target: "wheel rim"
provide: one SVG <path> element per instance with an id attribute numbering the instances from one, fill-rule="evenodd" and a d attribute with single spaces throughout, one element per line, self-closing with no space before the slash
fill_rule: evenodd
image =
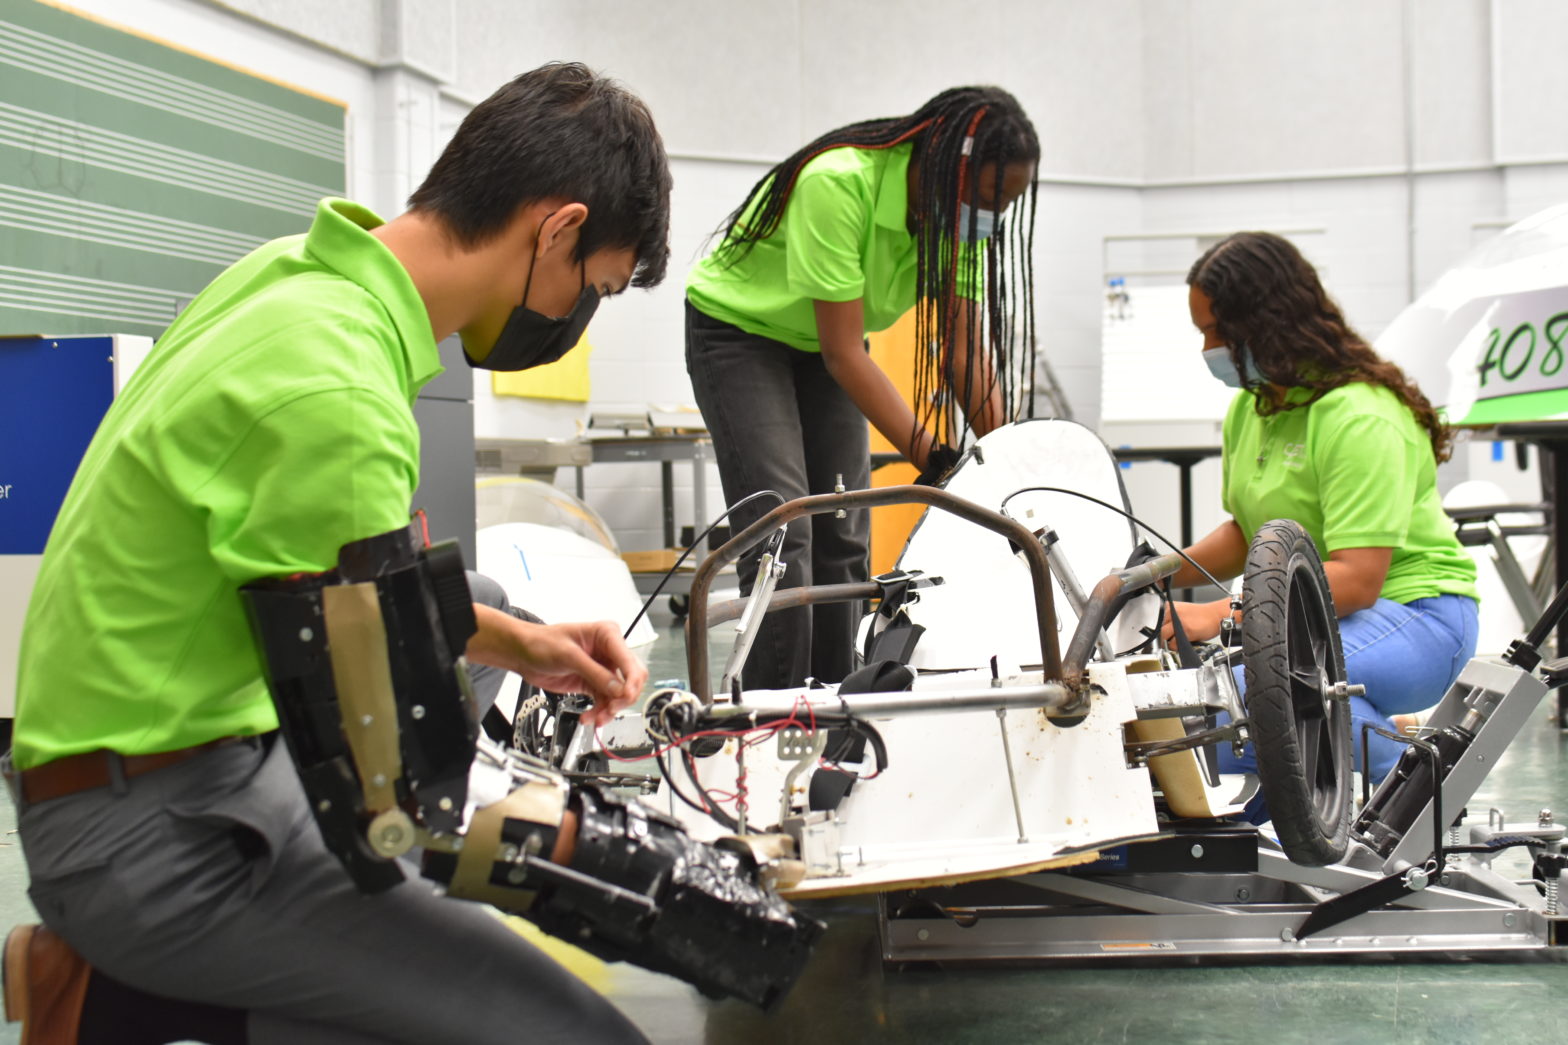
<path id="1" fill-rule="evenodd" d="M 1314 813 L 1324 823 L 1336 817 L 1340 787 L 1334 737 L 1336 698 L 1334 694 L 1338 670 L 1327 610 L 1321 600 L 1313 577 L 1302 563 L 1290 571 L 1286 636 L 1290 695 L 1302 760 L 1311 790 Z"/>

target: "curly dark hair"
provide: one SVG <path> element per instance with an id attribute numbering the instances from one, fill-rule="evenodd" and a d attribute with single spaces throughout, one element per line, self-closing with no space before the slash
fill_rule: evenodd
<path id="1" fill-rule="evenodd" d="M 1386 387 L 1405 405 L 1428 434 L 1436 461 L 1446 461 L 1452 453 L 1453 432 L 1415 383 L 1396 365 L 1378 356 L 1367 342 L 1348 325 L 1336 303 L 1328 296 L 1315 269 L 1289 240 L 1269 232 L 1247 231 L 1231 234 L 1205 252 L 1192 266 L 1185 281 L 1209 297 L 1219 336 L 1225 341 L 1245 387 L 1256 395 L 1256 410 L 1261 417 L 1311 404 L 1332 390 L 1357 381 Z M 1301 403 L 1286 402 L 1284 389 L 1291 387 L 1309 388 L 1311 396 Z"/>

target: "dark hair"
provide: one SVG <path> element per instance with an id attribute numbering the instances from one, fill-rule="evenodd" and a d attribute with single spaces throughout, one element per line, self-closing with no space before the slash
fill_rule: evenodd
<path id="1" fill-rule="evenodd" d="M 523 204 L 558 197 L 585 204 L 589 213 L 580 230 L 575 256 L 581 261 L 603 247 L 635 249 L 637 261 L 632 284 L 643 288 L 659 284 L 667 274 L 671 177 L 663 144 L 646 105 L 616 81 L 601 77 L 580 63 L 550 63 L 516 77 L 470 111 L 420 186 L 409 199 L 409 208 L 437 215 L 465 248 L 481 245 L 499 235 Z"/>
<path id="2" fill-rule="evenodd" d="M 776 232 L 801 169 L 814 158 L 834 148 L 882 149 L 912 142 L 919 194 L 911 200 L 916 244 L 916 366 L 914 395 L 917 425 L 929 425 L 938 440 L 952 443 L 959 428 L 955 414 L 953 353 L 927 351 L 932 344 L 951 345 L 959 313 L 957 288 L 961 285 L 979 286 L 984 257 L 985 313 L 990 358 L 1005 404 L 1014 399 L 1013 346 L 1020 334 L 1025 353 L 1016 379 L 1027 384 L 1033 374 L 1034 346 L 1032 251 L 1037 188 L 1033 181 L 1013 220 L 1004 220 L 980 250 L 959 251 L 960 234 L 973 234 L 976 218 L 971 207 L 970 229 L 959 229 L 960 197 L 971 202 L 982 166 L 994 165 L 993 199 L 1001 198 L 1005 166 L 1015 163 L 1038 164 L 1041 152 L 1035 130 L 1014 96 L 998 87 L 970 86 L 947 89 L 907 116 L 862 121 L 827 132 L 795 152 L 764 175 L 721 226 L 723 238 L 715 256 L 728 267 L 740 262 L 754 246 Z"/>
<path id="3" fill-rule="evenodd" d="M 1329 391 L 1357 381 L 1386 387 L 1406 406 L 1429 435 L 1435 457 L 1440 463 L 1451 455 L 1453 433 L 1418 387 L 1398 366 L 1379 357 L 1365 340 L 1351 328 L 1322 285 L 1317 272 L 1290 241 L 1269 232 L 1236 232 L 1210 248 L 1192 266 L 1185 281 L 1209 297 L 1218 333 L 1225 343 L 1246 387 L 1255 394 L 1257 414 L 1265 416 L 1315 402 Z M 1282 388 L 1303 387 L 1313 392 L 1303 403 L 1286 402 Z"/>

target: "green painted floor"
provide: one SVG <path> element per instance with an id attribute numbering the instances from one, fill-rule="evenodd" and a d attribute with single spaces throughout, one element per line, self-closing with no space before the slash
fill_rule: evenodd
<path id="1" fill-rule="evenodd" d="M 880 962 L 874 917 L 869 903 L 834 900 L 810 908 L 831 926 L 800 983 L 776 1012 L 766 1015 L 738 1002 L 710 1002 L 677 980 L 625 966 L 611 966 L 602 989 L 657 1043 L 912 1043 L 1115 1042 L 1292 1043 L 1568 1043 L 1568 962 L 1561 958 L 1453 960 L 1411 959 L 1278 965 L 888 968 Z M 1568 817 L 1568 736 L 1558 733 L 1543 706 L 1469 805 L 1478 817 L 1493 805 L 1519 821 L 1549 807 Z M 0 924 L 34 920 L 10 804 L 0 805 Z M 650 656 L 653 679 L 686 675 L 680 630 L 666 625 Z M 0 1045 L 17 1042 L 17 1027 L 0 1028 Z"/>

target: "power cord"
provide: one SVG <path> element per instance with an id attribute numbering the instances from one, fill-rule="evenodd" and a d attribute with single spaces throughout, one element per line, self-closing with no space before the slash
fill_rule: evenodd
<path id="1" fill-rule="evenodd" d="M 1215 586 L 1223 589 L 1225 585 L 1189 556 L 1173 542 L 1131 513 L 1090 495 L 1070 489 L 1050 486 L 1029 486 L 1014 491 L 1001 501 L 1000 509 L 1004 509 L 1013 498 L 1026 492 L 1052 492 L 1070 495 L 1092 502 L 1126 518 L 1168 547 L 1207 579 Z"/>
<path id="2" fill-rule="evenodd" d="M 623 639 L 629 638 L 636 625 L 646 614 L 665 586 L 684 563 L 696 547 L 702 543 L 730 514 L 760 497 L 773 497 L 780 504 L 787 502 L 783 495 L 773 490 L 762 490 L 747 496 L 725 510 L 686 548 L 671 567 L 665 573 L 658 584 L 642 605 L 638 612 L 623 634 Z"/>

